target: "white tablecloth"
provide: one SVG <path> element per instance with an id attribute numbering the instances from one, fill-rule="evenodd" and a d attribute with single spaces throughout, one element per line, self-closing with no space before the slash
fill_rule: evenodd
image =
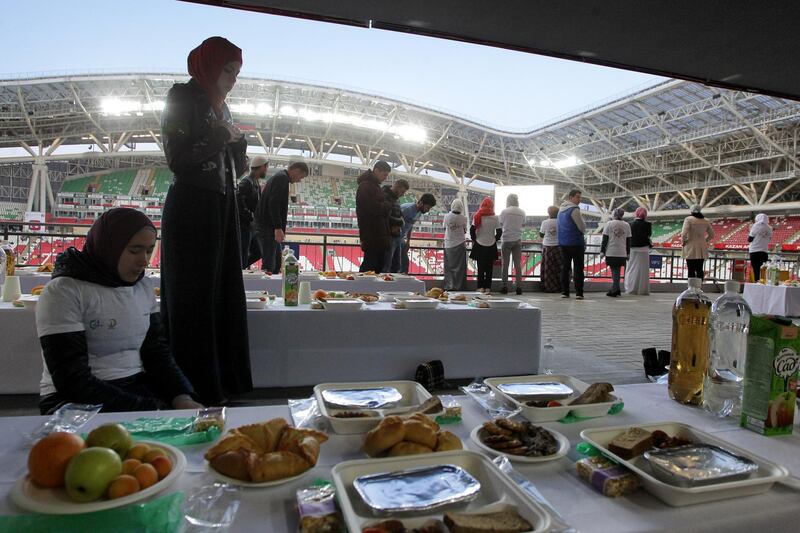
<path id="1" fill-rule="evenodd" d="M 343 291 L 361 293 L 371 293 L 395 291 L 406 291 L 421 293 L 425 291 L 425 286 L 424 282 L 413 277 L 402 277 L 390 282 L 372 280 L 366 281 L 358 279 L 354 280 L 336 279 L 318 279 L 308 280 L 312 291 L 319 289 L 334 291 Z M 253 275 L 243 274 L 245 290 L 265 290 L 272 294 L 282 294 L 283 282 L 282 277 L 274 276 L 269 279 L 264 279 L 259 275 Z"/>
<path id="2" fill-rule="evenodd" d="M 251 358 L 255 387 L 271 387 L 313 385 L 327 381 L 413 379 L 417 365 L 435 359 L 443 361 L 446 378 L 465 378 L 536 373 L 538 369 L 541 332 L 541 311 L 526 304 L 519 309 L 479 309 L 457 304 L 442 304 L 435 310 L 416 309 L 392 310 L 390 303 L 367 304 L 359 311 L 311 310 L 308 305 L 288 308 L 279 304 L 261 311 L 248 312 Z"/>
<path id="3" fill-rule="evenodd" d="M 29 294 L 34 287 L 47 284 L 51 279 L 51 273 L 34 273 L 26 272 L 19 275 L 21 292 L 24 294 Z"/>
<path id="4" fill-rule="evenodd" d="M 743 296 L 755 314 L 767 314 L 791 317 L 800 317 L 800 287 L 793 287 L 782 285 L 774 286 L 750 283 L 746 283 L 744 289 Z"/>
<path id="5" fill-rule="evenodd" d="M 541 311 L 526 305 L 520 309 L 474 309 L 463 305 L 443 304 L 436 310 L 396 310 L 384 303 L 365 306 L 362 311 L 352 312 L 312 310 L 308 306 L 282 307 L 279 299 L 277 304 L 262 311 L 248 310 L 251 362 L 255 387 L 285 387 L 311 385 L 331 380 L 413 379 L 416 365 L 434 359 L 443 360 L 447 378 L 468 378 L 491 375 L 535 373 L 538 369 L 541 331 Z M 0 302 L 0 340 L 4 343 L 0 353 L 0 394 L 38 393 L 42 369 L 41 349 L 36 333 L 34 312 Z"/>
<path id="6" fill-rule="evenodd" d="M 743 533 L 796 531 L 798 493 L 779 485 L 761 495 L 677 508 L 672 508 L 642 490 L 626 497 L 614 499 L 603 496 L 575 475 L 574 462 L 577 458 L 573 450 L 568 456 L 556 461 L 534 465 L 515 465 L 516 469 L 531 480 L 564 518 L 581 532 L 632 532 L 659 531 Z M 594 419 L 573 424 L 549 423 L 543 425 L 563 433 L 570 441 L 572 450 L 580 440 L 579 432 L 589 427 L 632 425 L 655 421 L 677 420 L 696 426 L 766 458 L 784 464 L 795 476 L 800 475 L 800 434 L 783 437 L 764 437 L 736 427 L 733 422 L 722 421 L 697 409 L 680 405 L 668 399 L 664 386 L 652 384 L 618 386 L 617 393 L 625 399 L 625 409 L 617 416 Z M 263 531 L 273 533 L 296 532 L 298 519 L 295 508 L 295 491 L 310 485 L 315 478 L 330 478 L 330 469 L 341 461 L 365 458 L 360 451 L 363 435 L 338 435 L 331 433 L 331 439 L 323 445 L 317 467 L 301 478 L 285 484 L 263 489 L 241 490 L 241 504 L 231 531 L 240 532 Z M 15 480 L 26 473 L 26 458 L 29 447 L 23 436 L 43 423 L 44 417 L 7 417 L 0 420 L 0 514 L 13 514 L 21 512 L 6 496 Z M 214 481 L 204 470 L 202 456 L 208 445 L 182 448 L 188 459 L 187 470 L 169 491 L 185 491 Z M 228 428 L 280 416 L 290 418 L 286 405 L 228 409 Z M 469 439 L 469 432 L 488 418 L 470 399 L 462 397 L 463 423 L 446 427 L 457 434 L 469 449 L 480 451 Z M 83 430 L 111 421 L 129 420 L 156 413 L 110 413 L 96 416 Z M 174 411 L 168 415 L 189 416 L 188 411 Z"/>

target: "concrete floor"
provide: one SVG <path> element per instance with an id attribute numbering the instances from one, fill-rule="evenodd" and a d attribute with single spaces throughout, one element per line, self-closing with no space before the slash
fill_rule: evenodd
<path id="1" fill-rule="evenodd" d="M 640 350 L 647 347 L 670 350 L 671 333 L 671 308 L 677 293 L 655 293 L 648 296 L 624 296 L 617 298 L 609 298 L 602 292 L 586 292 L 586 300 L 561 299 L 559 294 L 527 293 L 519 298 L 543 310 L 542 343 L 551 338 L 553 347 L 550 365 L 555 373 L 567 374 L 588 382 L 605 381 L 615 384 L 638 383 L 645 381 Z M 285 403 L 286 398 L 303 398 L 312 395 L 311 388 L 270 390 L 261 389 L 240 398 L 235 405 L 264 405 Z M 38 415 L 37 396 L 33 395 L 0 396 L 0 416 Z"/>

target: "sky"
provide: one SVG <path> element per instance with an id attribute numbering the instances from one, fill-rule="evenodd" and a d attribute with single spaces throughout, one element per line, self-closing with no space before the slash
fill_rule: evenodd
<path id="1" fill-rule="evenodd" d="M 215 34 L 226 37 L 244 50 L 242 75 L 316 83 L 373 93 L 444 111 L 507 131 L 527 131 L 592 105 L 663 80 L 656 76 L 489 47 L 375 29 L 358 28 L 194 4 L 172 0 L 0 0 L 0 79 L 17 74 L 106 69 L 116 72 L 156 71 L 185 72 L 187 53 L 204 39 Z"/>

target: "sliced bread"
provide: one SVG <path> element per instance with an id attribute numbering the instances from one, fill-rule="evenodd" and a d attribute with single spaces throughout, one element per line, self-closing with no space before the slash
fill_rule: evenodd
<path id="1" fill-rule="evenodd" d="M 535 529 L 530 523 L 513 510 L 506 510 L 497 512 L 477 514 L 452 512 L 445 512 L 444 521 L 451 533 L 523 533 Z"/>

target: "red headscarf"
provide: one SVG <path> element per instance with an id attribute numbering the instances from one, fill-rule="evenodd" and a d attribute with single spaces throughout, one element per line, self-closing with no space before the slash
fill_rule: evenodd
<path id="1" fill-rule="evenodd" d="M 202 88 L 209 100 L 217 116 L 221 117 L 224 100 L 226 95 L 221 94 L 217 86 L 217 82 L 224 66 L 228 63 L 235 61 L 242 63 L 242 50 L 226 39 L 221 37 L 210 37 L 190 52 L 187 60 L 189 73 L 192 77 Z"/>
<path id="2" fill-rule="evenodd" d="M 494 204 L 491 198 L 485 197 L 481 203 L 479 209 L 474 216 L 474 224 L 476 229 L 480 228 L 483 216 L 494 216 Z"/>
<path id="3" fill-rule="evenodd" d="M 72 247 L 58 256 L 52 278 L 64 276 L 111 287 L 130 286 L 138 282 L 144 274 L 137 281 L 132 283 L 123 281 L 119 276 L 117 268 L 120 257 L 133 236 L 144 227 L 155 228 L 151 220 L 142 212 L 129 208 L 113 208 L 102 214 L 94 223 L 87 234 L 83 250 L 79 251 Z"/>

